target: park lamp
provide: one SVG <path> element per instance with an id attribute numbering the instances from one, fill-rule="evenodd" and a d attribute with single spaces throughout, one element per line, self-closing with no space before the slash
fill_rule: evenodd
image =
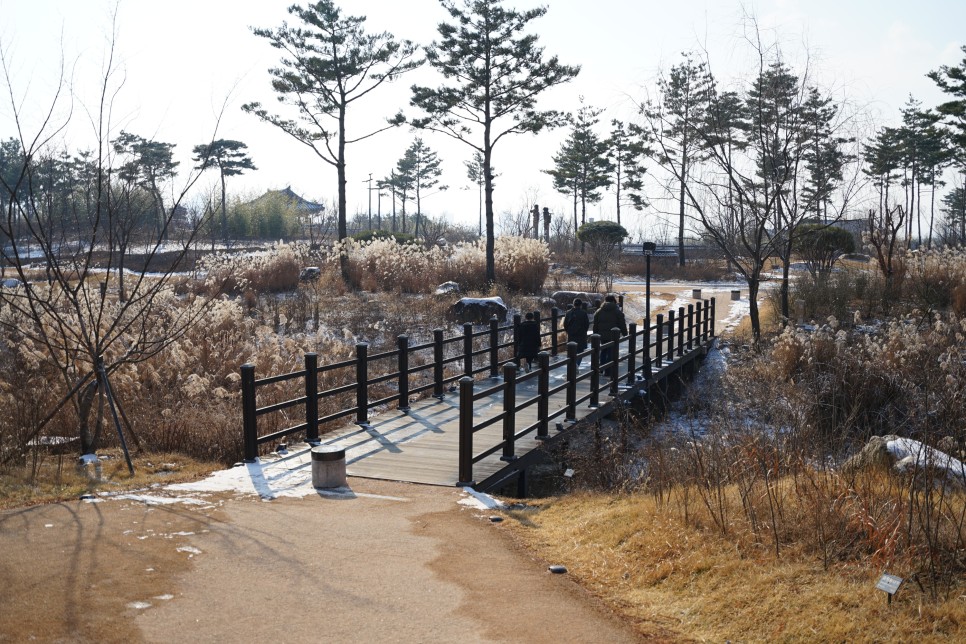
<path id="1" fill-rule="evenodd" d="M 650 263 L 651 257 L 656 250 L 656 243 L 652 242 L 642 242 L 642 252 L 646 259 L 646 300 L 645 305 L 646 309 L 645 316 L 645 322 L 648 335 L 648 343 L 649 341 L 650 328 L 651 323 L 650 310 L 651 270 Z"/>

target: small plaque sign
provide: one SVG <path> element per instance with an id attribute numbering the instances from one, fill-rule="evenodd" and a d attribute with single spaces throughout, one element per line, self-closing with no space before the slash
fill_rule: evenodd
<path id="1" fill-rule="evenodd" d="M 876 585 L 876 588 L 889 594 L 890 596 L 895 594 L 898 590 L 904 579 L 900 577 L 885 573 L 879 580 Z"/>

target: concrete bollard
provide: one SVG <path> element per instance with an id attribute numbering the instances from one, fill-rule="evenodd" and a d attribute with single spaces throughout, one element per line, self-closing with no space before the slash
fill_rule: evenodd
<path id="1" fill-rule="evenodd" d="M 312 483 L 314 488 L 333 488 L 346 486 L 346 466 L 345 449 L 334 445 L 321 445 L 311 448 L 312 470 Z"/>
<path id="2" fill-rule="evenodd" d="M 693 289 L 692 292 L 692 298 L 700 300 L 701 299 L 701 293 L 702 293 L 701 289 Z"/>
<path id="3" fill-rule="evenodd" d="M 732 290 L 731 293 L 731 299 L 732 301 L 736 301 L 740 300 L 741 292 L 740 290 Z"/>

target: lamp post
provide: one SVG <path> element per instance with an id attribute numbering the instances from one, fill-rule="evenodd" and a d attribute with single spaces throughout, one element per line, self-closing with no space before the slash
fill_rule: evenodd
<path id="1" fill-rule="evenodd" d="M 651 280 L 651 257 L 656 249 L 656 244 L 653 242 L 642 242 L 642 251 L 645 257 L 646 263 L 646 320 L 647 328 L 650 329 L 650 302 Z"/>

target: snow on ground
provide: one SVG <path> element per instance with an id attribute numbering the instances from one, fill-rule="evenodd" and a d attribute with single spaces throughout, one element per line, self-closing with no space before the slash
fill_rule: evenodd
<path id="1" fill-rule="evenodd" d="M 260 459 L 253 463 L 244 463 L 228 469 L 216 471 L 205 478 L 194 482 L 173 484 L 130 493 L 107 493 L 90 500 L 94 502 L 105 500 L 125 500 L 141 502 L 147 505 L 167 505 L 180 503 L 191 505 L 211 505 L 210 494 L 215 493 L 233 493 L 241 495 L 259 496 L 262 500 L 269 501 L 280 497 L 299 498 L 316 495 L 340 499 L 367 498 L 403 502 L 408 502 L 408 498 L 355 492 L 349 486 L 327 489 L 317 489 L 312 486 L 311 465 L 309 449 L 307 445 L 294 447 L 288 457 Z M 464 487 L 464 495 L 458 503 L 479 509 L 498 509 L 503 505 L 494 498 Z"/>
<path id="2" fill-rule="evenodd" d="M 966 465 L 959 460 L 949 455 L 910 438 L 898 438 L 887 441 L 887 449 L 896 460 L 895 468 L 900 471 L 917 470 L 925 468 L 944 470 L 950 479 L 957 480 L 962 484 L 966 484 Z"/>
<path id="3" fill-rule="evenodd" d="M 723 331 L 729 332 L 735 330 L 744 318 L 750 316 L 750 304 L 749 300 L 745 299 L 730 302 L 731 305 L 728 310 L 728 314 L 720 321 L 723 326 Z"/>

